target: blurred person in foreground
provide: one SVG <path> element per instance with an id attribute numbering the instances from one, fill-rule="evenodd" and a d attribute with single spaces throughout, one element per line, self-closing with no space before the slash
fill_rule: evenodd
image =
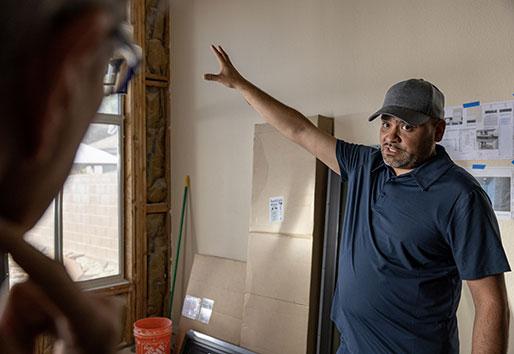
<path id="1" fill-rule="evenodd" d="M 112 0 L 3 0 L 0 4 L 0 42 L 3 46 L 0 56 L 2 72 L 0 76 L 0 115 L 3 127 L 0 131 L 0 251 L 2 255 L 2 280 L 4 290 L 8 287 L 6 279 L 6 253 L 29 275 L 27 281 L 14 285 L 4 298 L 0 310 L 0 353 L 33 353 L 37 336 L 46 332 L 57 338 L 56 353 L 113 353 L 120 336 L 119 307 L 111 300 L 82 292 L 68 275 L 62 265 L 42 254 L 23 239 L 24 234 L 35 225 L 63 184 L 71 168 L 76 151 L 104 96 L 104 73 L 118 41 L 118 31 L 124 19 L 126 1 Z"/>

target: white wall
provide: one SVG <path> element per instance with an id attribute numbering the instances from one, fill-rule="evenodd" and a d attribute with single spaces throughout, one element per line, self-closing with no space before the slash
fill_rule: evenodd
<path id="1" fill-rule="evenodd" d="M 386 89 L 393 83 L 411 77 L 424 78 L 433 82 L 446 94 L 447 104 L 452 105 L 478 99 L 484 102 L 511 98 L 514 91 L 514 2 L 510 0 L 263 0 L 256 1 L 232 0 L 172 0 L 172 128 L 173 234 L 177 233 L 184 174 L 190 174 L 192 183 L 187 246 L 189 254 L 195 252 L 241 260 L 246 260 L 251 184 L 253 124 L 262 121 L 235 91 L 202 80 L 203 73 L 217 71 L 217 64 L 209 49 L 211 43 L 223 45 L 238 68 L 252 81 L 279 99 L 308 115 L 322 114 L 336 117 L 336 135 L 364 143 L 375 143 L 378 133 L 376 125 L 367 123 L 365 117 L 380 106 Z M 460 324 L 463 334 L 462 352 L 469 352 L 469 328 L 472 315 L 467 309 L 462 316 L 468 322 Z M 514 241 L 504 235 L 506 248 L 514 249 Z M 469 296 L 462 301 L 471 306 Z"/>

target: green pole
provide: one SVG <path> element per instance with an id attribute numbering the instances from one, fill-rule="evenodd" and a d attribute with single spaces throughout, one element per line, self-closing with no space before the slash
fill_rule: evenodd
<path id="1" fill-rule="evenodd" d="M 172 283 L 170 289 L 169 315 L 168 317 L 171 319 L 172 307 L 173 304 L 176 279 L 178 264 L 180 254 L 181 244 L 182 235 L 186 204 L 187 200 L 187 194 L 190 183 L 190 179 L 188 175 L 185 178 L 185 184 L 184 188 L 182 205 L 179 230 L 179 235 L 177 245 L 176 256 L 174 260 L 174 267 Z"/>

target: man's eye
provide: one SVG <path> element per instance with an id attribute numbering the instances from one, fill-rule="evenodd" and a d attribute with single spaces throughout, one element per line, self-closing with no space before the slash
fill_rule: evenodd
<path id="1" fill-rule="evenodd" d="M 412 131 L 415 127 L 413 125 L 405 124 L 406 125 L 402 125 L 402 129 L 406 131 Z"/>
<path id="2" fill-rule="evenodd" d="M 382 128 L 388 128 L 389 127 L 389 123 L 387 122 L 382 122 Z"/>

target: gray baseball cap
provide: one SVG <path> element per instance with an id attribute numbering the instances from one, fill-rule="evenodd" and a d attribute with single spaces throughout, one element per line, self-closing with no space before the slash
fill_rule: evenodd
<path id="1" fill-rule="evenodd" d="M 369 122 L 382 115 L 394 116 L 408 123 L 415 125 L 423 124 L 432 117 L 437 118 L 444 118 L 444 95 L 438 88 L 429 82 L 422 79 L 410 79 L 395 84 L 387 90 L 382 108 L 369 117 Z"/>

